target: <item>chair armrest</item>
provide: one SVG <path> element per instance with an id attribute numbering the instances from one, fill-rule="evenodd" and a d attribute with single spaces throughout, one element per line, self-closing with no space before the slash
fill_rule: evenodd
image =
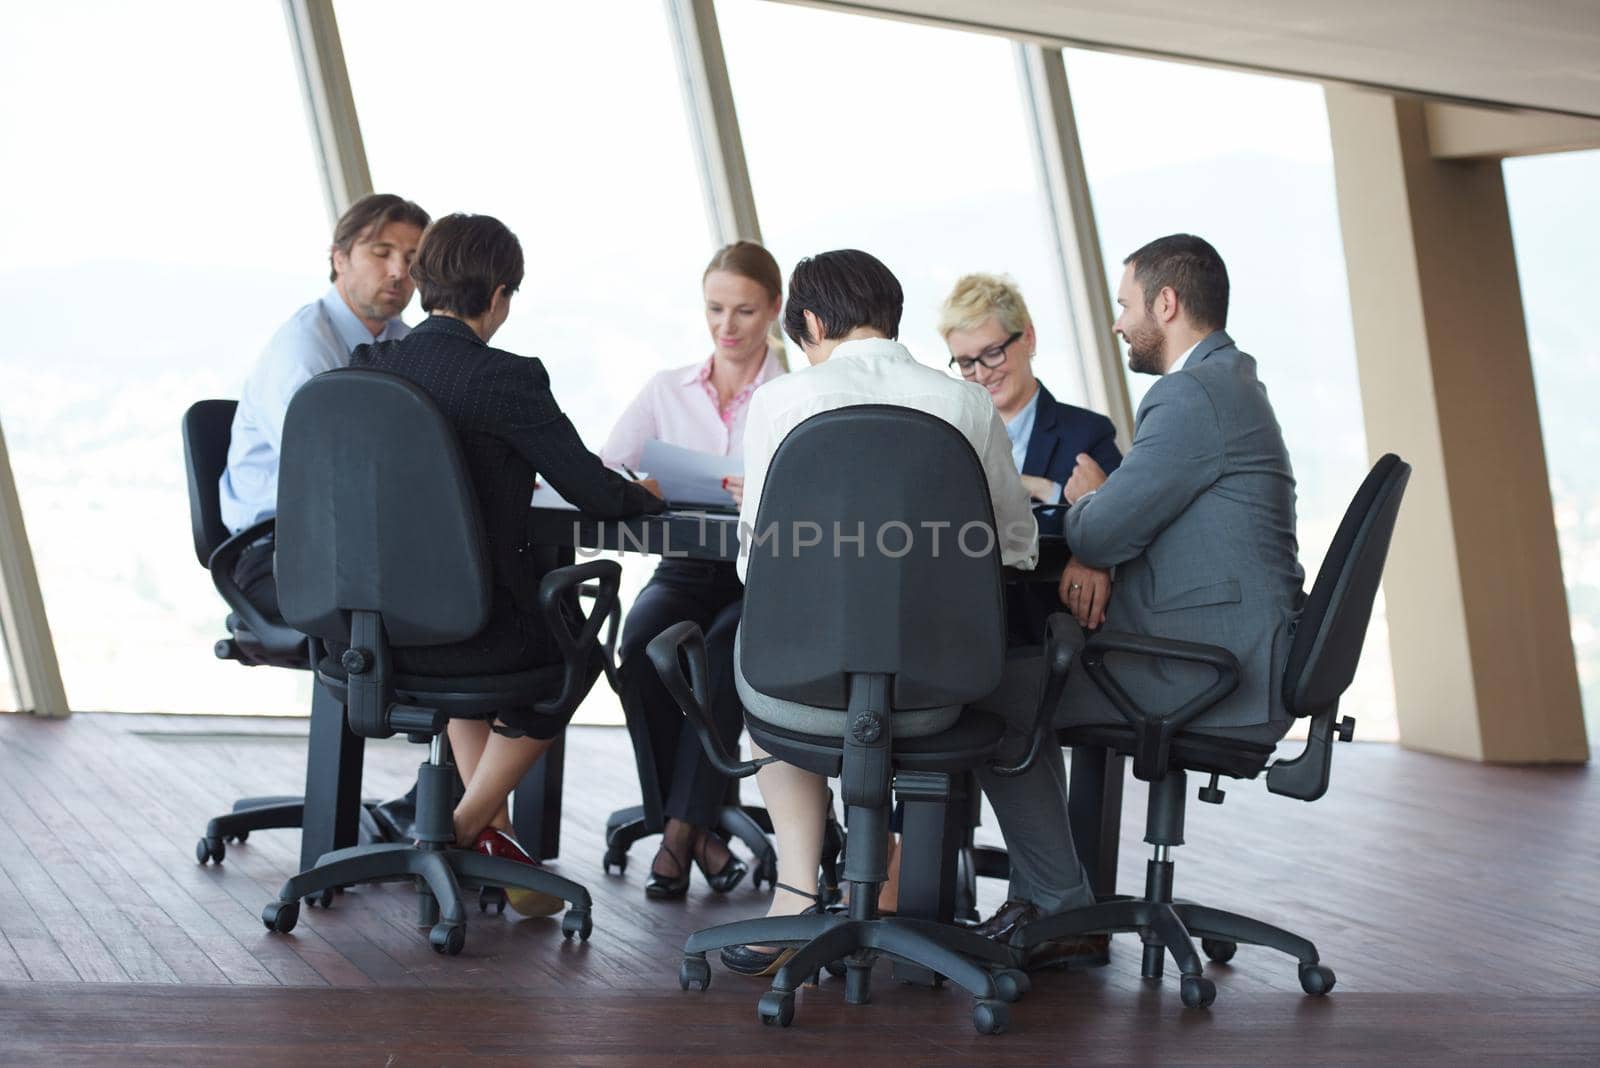
<path id="1" fill-rule="evenodd" d="M 564 715 L 585 696 L 593 678 L 590 668 L 601 649 L 597 641 L 599 633 L 618 603 L 621 569 L 615 561 L 596 560 L 553 570 L 545 575 L 540 584 L 539 603 L 543 617 L 562 655 L 564 671 L 561 689 L 555 698 L 533 704 L 535 714 L 553 716 Z M 593 609 L 585 615 L 577 594 L 586 583 L 592 586 Z"/>
<path id="2" fill-rule="evenodd" d="M 1348 742 L 1353 739 L 1355 720 L 1348 716 L 1336 721 L 1337 707 L 1337 702 L 1331 707 L 1311 716 L 1305 748 L 1293 758 L 1274 761 L 1267 770 L 1266 783 L 1269 792 L 1306 801 L 1315 801 L 1325 794 L 1330 783 L 1332 751 L 1335 739 Z"/>
<path id="3" fill-rule="evenodd" d="M 1002 777 L 1013 777 L 1022 774 L 1032 766 L 1042 746 L 1047 742 L 1054 744 L 1052 718 L 1060 702 L 1076 650 L 1066 637 L 1069 632 L 1069 617 L 1064 613 L 1054 613 L 1047 619 L 1044 643 L 1045 678 L 1031 731 L 1028 748 L 1022 759 L 1012 766 L 991 762 L 992 773 Z"/>
<path id="4" fill-rule="evenodd" d="M 286 628 L 285 623 L 268 621 L 256 606 L 247 600 L 233 578 L 234 568 L 245 550 L 259 539 L 275 530 L 276 517 L 263 520 L 230 537 L 214 550 L 206 564 L 217 592 L 243 624 L 256 635 L 263 635 Z"/>
<path id="5" fill-rule="evenodd" d="M 620 694 L 620 681 L 617 676 L 616 649 L 622 615 L 619 599 L 612 603 L 611 609 L 605 620 L 604 636 L 600 640 L 600 647 L 604 655 L 603 667 L 608 683 L 614 691 Z M 597 602 L 602 594 L 604 588 L 598 583 L 586 583 L 578 587 L 577 593 L 580 598 L 588 598 Z"/>
<path id="6" fill-rule="evenodd" d="M 1082 660 L 1086 673 L 1122 716 L 1134 727 L 1136 734 L 1133 768 L 1136 777 L 1151 782 L 1166 776 L 1172 735 L 1237 688 L 1240 670 L 1236 657 L 1228 650 L 1218 646 L 1115 631 L 1099 631 L 1085 645 Z M 1110 652 L 1197 664 L 1213 668 L 1217 678 L 1208 688 L 1174 710 L 1163 715 L 1140 708 L 1113 675 L 1105 659 Z"/>
<path id="7" fill-rule="evenodd" d="M 716 730 L 705 707 L 703 697 L 709 691 L 705 638 L 699 627 L 691 621 L 682 621 L 667 628 L 648 644 L 647 654 L 663 684 L 683 712 L 698 736 L 710 762 L 722 774 L 731 778 L 744 778 L 777 759 L 769 756 L 760 760 L 738 761 L 728 752 Z M 689 673 L 685 678 L 685 662 Z"/>

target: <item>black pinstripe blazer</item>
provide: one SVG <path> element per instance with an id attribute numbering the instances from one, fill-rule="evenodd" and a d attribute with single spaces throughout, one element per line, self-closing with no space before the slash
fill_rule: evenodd
<path id="1" fill-rule="evenodd" d="M 536 475 L 585 513 L 603 519 L 661 511 L 662 501 L 603 466 L 599 458 L 588 450 L 551 392 L 549 376 L 539 359 L 521 357 L 486 345 L 468 325 L 449 317 L 432 316 L 402 339 L 357 347 L 350 364 L 398 374 L 414 382 L 430 395 L 457 432 L 480 506 L 494 578 L 494 604 L 487 632 L 456 650 L 428 650 L 423 664 L 413 650 L 408 670 L 471 673 L 516 670 L 518 659 L 551 664 L 560 658 L 538 615 L 537 588 L 544 573 L 564 559 L 558 550 L 531 545 L 527 531 L 529 504 Z"/>

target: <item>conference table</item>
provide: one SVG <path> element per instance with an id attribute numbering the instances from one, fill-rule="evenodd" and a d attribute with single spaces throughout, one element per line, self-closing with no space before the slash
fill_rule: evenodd
<path id="1" fill-rule="evenodd" d="M 596 520 L 568 508 L 534 507 L 530 516 L 530 540 L 536 544 L 565 547 L 579 553 L 607 551 L 710 561 L 734 561 L 738 550 L 736 514 L 683 509 L 623 520 Z M 320 687 L 315 687 L 310 728 L 301 857 L 302 869 L 311 867 L 326 852 L 356 843 L 362 827 L 360 792 L 364 740 L 349 730 L 341 706 Z M 1005 876 L 1004 854 L 980 849 L 972 851 L 975 870 L 952 879 L 960 846 L 969 835 L 978 798 L 965 798 L 972 806 L 909 803 L 906 808 L 905 838 L 940 843 L 934 854 L 914 852 L 902 857 L 901 914 L 948 918 L 955 903 L 951 888 L 975 875 Z M 1075 844 L 1097 894 L 1115 893 L 1125 759 L 1111 750 L 1080 746 L 1072 748 L 1068 812 Z M 540 860 L 559 855 L 564 746 L 559 739 L 516 788 L 512 820 L 521 843 Z M 1063 508 L 1035 508 L 1040 530 L 1040 559 L 1034 572 L 1007 571 L 1007 581 L 1056 582 L 1070 555 L 1062 531 Z"/>

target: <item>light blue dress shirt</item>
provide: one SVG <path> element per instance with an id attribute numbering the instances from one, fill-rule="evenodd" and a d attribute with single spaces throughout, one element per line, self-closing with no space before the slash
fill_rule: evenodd
<path id="1" fill-rule="evenodd" d="M 1032 397 L 1020 412 L 1011 420 L 1005 423 L 1006 432 L 1011 444 L 1011 450 L 1014 462 L 1018 472 L 1022 473 L 1028 446 L 1035 423 L 1040 391 L 1037 386 Z"/>
<path id="2" fill-rule="evenodd" d="M 232 426 L 227 468 L 219 481 L 221 516 L 225 525 L 234 533 L 275 514 L 281 437 L 288 404 L 297 389 L 316 374 L 346 366 L 355 347 L 378 340 L 396 340 L 409 334 L 409 328 L 398 318 L 390 319 L 376 339 L 333 287 L 320 299 L 301 308 L 272 336 L 243 389 Z"/>

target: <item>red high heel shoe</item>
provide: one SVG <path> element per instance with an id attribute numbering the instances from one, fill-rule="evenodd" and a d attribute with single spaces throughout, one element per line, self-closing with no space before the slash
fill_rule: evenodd
<path id="1" fill-rule="evenodd" d="M 480 832 L 474 845 L 475 851 L 491 857 L 515 861 L 535 867 L 539 866 L 510 832 L 500 828 L 490 827 Z M 540 917 L 554 915 L 565 907 L 565 901 L 557 896 L 539 891 L 507 886 L 504 890 L 508 904 L 520 914 L 527 917 Z"/>

